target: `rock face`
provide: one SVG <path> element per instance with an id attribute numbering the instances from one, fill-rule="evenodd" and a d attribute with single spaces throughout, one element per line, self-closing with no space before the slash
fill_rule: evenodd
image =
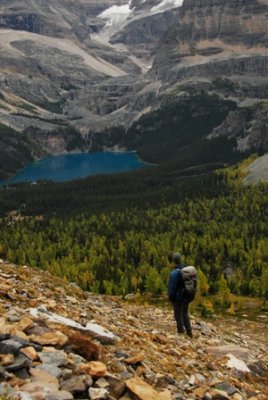
<path id="1" fill-rule="evenodd" d="M 253 74 L 264 76 L 267 72 L 267 49 L 268 45 L 267 36 L 267 18 L 268 6 L 257 1 L 225 1 L 217 0 L 213 1 L 201 0 L 197 1 L 191 0 L 184 0 L 183 5 L 180 10 L 178 21 L 168 30 L 162 39 L 156 56 L 155 65 L 159 72 L 163 69 L 168 74 L 172 68 L 178 67 L 188 69 L 187 76 L 209 76 L 215 68 L 214 75 L 218 76 L 222 75 Z M 265 56 L 258 60 L 260 55 Z M 206 68 L 207 64 L 211 64 Z"/>
<path id="2" fill-rule="evenodd" d="M 132 49 L 133 53 L 139 57 L 146 56 L 154 54 L 156 46 L 160 37 L 161 37 L 168 28 L 170 26 L 177 20 L 178 16 L 178 11 L 168 11 L 164 13 L 159 13 L 147 16 L 141 18 L 135 19 L 131 22 L 121 31 L 111 37 L 110 41 L 112 44 L 121 43 L 125 44 Z M 152 50 L 148 53 L 148 49 Z"/>
<path id="3" fill-rule="evenodd" d="M 268 163 L 268 156 L 267 154 L 262 156 L 257 159 L 249 166 L 247 171 L 248 173 L 244 180 L 245 184 L 249 184 L 256 183 L 262 181 L 267 181 L 268 169 L 267 167 Z"/>
<path id="4" fill-rule="evenodd" d="M 268 152 L 268 139 L 267 135 L 268 129 L 268 112 L 267 108 L 260 108 L 260 109 L 248 111 L 244 109 L 232 112 L 228 116 L 224 122 L 218 127 L 217 127 L 209 137 L 219 137 L 219 136 L 237 139 L 238 147 L 242 152 L 251 149 L 260 150 L 263 152 Z"/>
<path id="5" fill-rule="evenodd" d="M 30 400 L 109 399 L 125 400 L 134 398 L 140 400 L 208 399 L 245 400 L 267 400 L 267 326 L 264 321 L 254 323 L 229 319 L 215 321 L 219 327 L 193 316 L 194 339 L 190 339 L 183 335 L 177 336 L 171 308 L 160 308 L 130 304 L 121 299 L 84 292 L 76 286 L 67 283 L 43 271 L 9 264 L 1 259 L 0 266 L 0 305 L 1 309 L 0 330 L 0 393 L 9 393 L 12 399 L 25 399 Z M 107 333 L 111 333 L 116 340 L 106 341 Z M 93 320 L 98 337 L 92 330 Z"/>

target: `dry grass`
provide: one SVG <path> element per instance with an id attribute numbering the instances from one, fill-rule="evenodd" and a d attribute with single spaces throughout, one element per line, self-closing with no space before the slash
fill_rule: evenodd
<path id="1" fill-rule="evenodd" d="M 91 339 L 84 335 L 79 332 L 75 332 L 69 336 L 69 340 L 68 345 L 70 345 L 71 346 L 73 351 L 88 361 L 96 361 L 99 359 L 101 351 L 101 346 L 92 341 Z"/>

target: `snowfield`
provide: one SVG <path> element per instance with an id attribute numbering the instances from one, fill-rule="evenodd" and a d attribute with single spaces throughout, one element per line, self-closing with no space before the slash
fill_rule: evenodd
<path id="1" fill-rule="evenodd" d="M 181 6 L 184 0 L 163 0 L 162 2 L 148 10 L 144 11 L 144 13 L 140 13 L 137 15 L 135 15 L 135 7 L 131 9 L 130 6 L 131 2 L 125 5 L 121 6 L 115 6 L 110 7 L 97 16 L 100 18 L 106 20 L 106 24 L 102 31 L 101 30 L 98 34 L 92 35 L 92 38 L 97 41 L 108 44 L 110 39 L 115 33 L 119 32 L 130 22 L 134 20 L 140 19 L 148 16 L 167 11 L 167 10 L 176 8 Z M 145 0 L 141 3 L 147 2 Z"/>

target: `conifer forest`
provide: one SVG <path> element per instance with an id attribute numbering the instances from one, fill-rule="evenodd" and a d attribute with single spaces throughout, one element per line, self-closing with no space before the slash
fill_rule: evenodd
<path id="1" fill-rule="evenodd" d="M 264 183 L 248 186 L 243 184 L 245 160 L 240 166 L 221 169 L 196 180 L 189 177 L 172 182 L 156 179 L 165 186 L 165 191 L 154 187 L 153 169 L 148 171 L 146 185 L 137 178 L 139 172 L 121 175 L 119 180 L 114 176 L 98 177 L 83 181 L 83 185 L 75 183 L 62 184 L 61 191 L 46 183 L 32 187 L 26 184 L 3 191 L 1 197 L 0 257 L 21 265 L 36 266 L 77 284 L 84 289 L 96 292 L 117 295 L 125 295 L 129 293 L 149 293 L 155 295 L 165 294 L 169 274 L 172 267 L 167 256 L 175 250 L 180 251 L 186 264 L 196 266 L 199 271 L 199 293 L 206 296 L 217 295 L 222 306 L 230 306 L 229 294 L 256 296 L 264 300 L 268 298 L 268 185 Z M 36 214 L 39 202 L 46 208 L 47 213 Z M 52 210 L 52 203 L 57 205 L 58 209 Z M 139 193 L 139 202 L 134 193 Z M 149 179 L 152 185 L 148 191 Z M 102 195 L 106 191 L 105 202 Z M 230 273 L 226 276 L 227 266 Z M 17 211 L 11 211 L 13 205 Z"/>

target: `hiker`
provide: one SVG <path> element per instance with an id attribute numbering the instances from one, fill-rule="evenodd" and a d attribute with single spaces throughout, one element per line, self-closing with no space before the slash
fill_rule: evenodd
<path id="1" fill-rule="evenodd" d="M 177 330 L 179 334 L 185 331 L 189 337 L 193 337 L 189 313 L 188 310 L 189 303 L 191 300 L 187 299 L 184 293 L 185 286 L 184 281 L 182 277 L 181 270 L 187 266 L 182 263 L 181 257 L 179 253 L 173 253 L 171 257 L 168 258 L 175 264 L 174 268 L 170 275 L 169 279 L 168 288 L 168 295 L 169 299 L 172 303 L 174 311 L 174 317 L 176 321 L 177 325 Z"/>

